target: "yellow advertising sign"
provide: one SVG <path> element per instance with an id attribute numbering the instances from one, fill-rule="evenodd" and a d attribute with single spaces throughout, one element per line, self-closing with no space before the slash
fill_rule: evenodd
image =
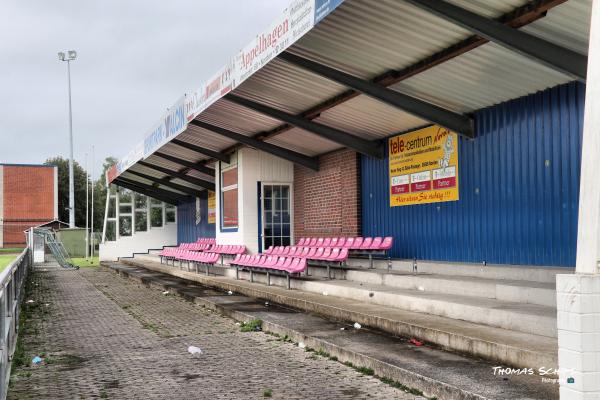
<path id="1" fill-rule="evenodd" d="M 439 126 L 435 125 L 423 129 L 389 138 L 390 207 L 439 202 L 454 201 L 459 199 L 458 178 L 458 138 L 457 134 Z"/>
<path id="2" fill-rule="evenodd" d="M 216 221 L 216 201 L 215 192 L 211 191 L 208 191 L 208 203 L 207 201 L 208 209 L 208 223 L 213 225 Z"/>

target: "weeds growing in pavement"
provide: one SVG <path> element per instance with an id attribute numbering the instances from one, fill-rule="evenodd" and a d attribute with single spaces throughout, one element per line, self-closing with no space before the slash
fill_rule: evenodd
<path id="1" fill-rule="evenodd" d="M 240 331 L 243 332 L 248 332 L 261 331 L 262 329 L 262 324 L 264 322 L 260 319 L 253 319 L 253 320 L 246 322 L 241 322 L 240 325 Z"/>
<path id="2" fill-rule="evenodd" d="M 268 388 L 263 391 L 263 397 L 268 398 L 272 397 L 272 389 Z"/>

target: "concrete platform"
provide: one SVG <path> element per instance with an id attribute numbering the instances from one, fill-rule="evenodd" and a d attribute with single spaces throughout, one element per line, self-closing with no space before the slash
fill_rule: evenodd
<path id="1" fill-rule="evenodd" d="M 434 346 L 417 347 L 409 343 L 406 338 L 392 336 L 368 329 L 355 329 L 350 325 L 324 319 L 316 315 L 300 312 L 241 295 L 237 292 L 232 295 L 193 283 L 186 279 L 179 279 L 169 274 L 160 273 L 144 268 L 113 264 L 110 268 L 120 274 L 161 290 L 167 289 L 199 304 L 241 321 L 259 318 L 263 321 L 263 330 L 287 337 L 296 342 L 303 342 L 306 346 L 343 362 L 350 362 L 356 366 L 372 368 L 376 375 L 393 379 L 407 386 L 421 390 L 428 396 L 435 396 L 441 399 L 558 399 L 557 385 L 543 382 L 539 375 L 495 375 L 492 370 L 497 364 L 444 351 Z M 226 278 L 211 278 L 211 280 L 222 280 Z M 271 286 L 270 290 L 282 291 Z"/>
<path id="2" fill-rule="evenodd" d="M 359 269 L 338 272 L 346 275 L 347 280 L 330 280 L 314 277 L 318 274 L 325 275 L 324 268 L 313 268 L 310 272 L 312 277 L 292 279 L 291 285 L 293 289 L 356 300 L 371 304 L 393 307 L 405 310 L 425 313 L 527 333 L 552 337 L 557 337 L 555 291 L 550 283 L 537 284 L 525 281 L 507 281 L 499 279 L 487 279 L 472 277 L 450 277 L 424 273 L 417 275 L 376 269 L 366 270 Z M 271 284 L 282 287 L 286 285 L 285 279 L 278 277 L 271 277 Z M 231 269 L 219 269 L 218 273 L 234 279 L 235 271 Z M 254 281 L 266 284 L 266 274 L 254 274 Z M 160 261 L 154 256 L 139 256 L 135 258 L 150 261 Z M 532 304 L 526 301 L 535 299 L 539 295 L 539 302 L 551 303 L 551 305 Z M 249 279 L 247 272 L 239 275 L 243 279 Z M 507 300 L 500 300 L 496 297 L 501 297 Z"/>
<path id="3" fill-rule="evenodd" d="M 155 271 L 186 279 L 224 290 L 229 290 L 249 296 L 293 307 L 301 310 L 314 312 L 327 317 L 352 323 L 357 322 L 396 335 L 416 337 L 449 350 L 470 354 L 513 366 L 537 368 L 541 366 L 557 366 L 557 343 L 556 338 L 537 334 L 533 332 L 527 333 L 434 315 L 364 301 L 380 295 L 368 296 L 369 290 L 361 292 L 365 297 L 358 298 L 354 297 L 346 298 L 297 290 L 288 290 L 278 287 L 234 279 L 224 276 L 207 276 L 156 263 L 151 256 L 124 260 L 125 264 L 143 267 Z M 358 283 L 347 281 L 316 282 L 323 285 L 337 284 L 340 291 L 347 285 Z M 471 311 L 481 314 L 476 318 L 488 318 L 489 309 L 482 308 L 476 309 L 477 304 L 473 304 Z M 542 307 L 547 314 L 539 316 L 538 320 L 547 325 L 552 318 L 549 311 L 541 305 L 534 308 Z M 497 315 L 505 315 L 510 310 L 508 306 L 506 310 L 498 310 Z M 536 317 L 533 308 L 524 318 Z M 440 297 L 430 300 L 442 305 L 443 301 Z M 413 298 L 413 302 L 418 302 L 426 297 Z M 293 280 L 295 285 L 298 281 L 302 285 L 303 280 Z M 533 307 L 533 305 L 523 304 L 522 306 Z M 221 272 L 229 270 L 223 268 Z"/>

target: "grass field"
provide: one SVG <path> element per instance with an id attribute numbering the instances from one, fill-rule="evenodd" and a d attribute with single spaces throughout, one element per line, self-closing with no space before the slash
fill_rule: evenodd
<path id="1" fill-rule="evenodd" d="M 97 267 L 99 264 L 99 260 L 98 256 L 96 256 L 88 259 L 84 258 L 72 258 L 72 260 L 73 264 L 78 266 L 82 268 L 89 267 Z"/>
<path id="2" fill-rule="evenodd" d="M 1 255 L 0 253 L 0 271 L 3 271 L 8 265 L 11 262 L 18 256 L 14 255 Z"/>
<path id="3" fill-rule="evenodd" d="M 24 250 L 21 248 L 0 248 L 0 255 L 5 254 L 19 254 Z"/>

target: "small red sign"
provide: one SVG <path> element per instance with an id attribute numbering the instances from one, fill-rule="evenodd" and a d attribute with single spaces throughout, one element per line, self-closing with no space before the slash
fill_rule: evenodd
<path id="1" fill-rule="evenodd" d="M 399 194 L 408 193 L 410 185 L 408 184 L 402 184 L 404 185 L 400 185 L 392 186 L 391 191 L 392 194 Z"/>
<path id="2" fill-rule="evenodd" d="M 431 181 L 423 181 L 425 182 L 421 182 L 411 183 L 411 192 L 415 192 L 426 191 L 431 190 Z"/>
<path id="3" fill-rule="evenodd" d="M 444 189 L 454 187 L 456 186 L 456 177 L 447 177 L 449 178 L 445 178 L 433 180 L 433 188 L 436 189 Z"/>

